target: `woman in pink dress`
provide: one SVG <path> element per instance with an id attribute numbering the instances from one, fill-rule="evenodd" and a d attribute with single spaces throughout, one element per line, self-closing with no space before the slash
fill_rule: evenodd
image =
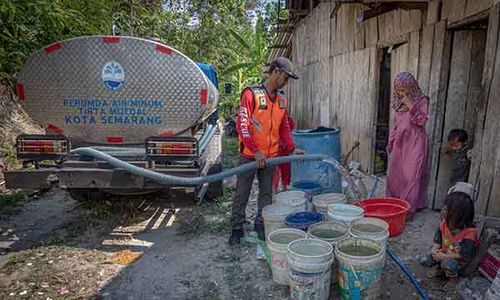
<path id="1" fill-rule="evenodd" d="M 412 74 L 407 72 L 402 72 L 396 76 L 394 83 L 394 91 L 391 105 L 395 112 L 392 126 L 390 131 L 388 147 L 389 159 L 386 196 L 407 200 L 411 205 L 411 213 L 410 217 L 419 209 L 425 208 L 427 204 L 427 188 L 429 169 L 429 144 L 425 126 L 428 119 L 428 111 L 429 101 L 428 97 L 423 94 L 417 82 Z"/>

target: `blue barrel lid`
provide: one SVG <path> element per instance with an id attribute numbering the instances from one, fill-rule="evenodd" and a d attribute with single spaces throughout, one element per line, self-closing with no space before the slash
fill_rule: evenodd
<path id="1" fill-rule="evenodd" d="M 311 181 L 298 181 L 300 182 L 293 183 L 292 187 L 295 189 L 296 189 L 304 191 L 309 191 L 316 192 L 322 189 L 322 185 L 317 182 Z"/>
<path id="2" fill-rule="evenodd" d="M 293 134 L 296 135 L 324 135 L 325 133 L 330 134 L 337 134 L 341 131 L 340 130 L 339 128 L 332 128 L 320 126 L 314 129 L 301 130 L 297 130 L 293 131 Z"/>

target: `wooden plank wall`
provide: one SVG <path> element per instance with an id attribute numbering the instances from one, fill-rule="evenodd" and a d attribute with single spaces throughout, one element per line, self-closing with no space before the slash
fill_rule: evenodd
<path id="1" fill-rule="evenodd" d="M 349 150 L 355 142 L 360 141 L 360 147 L 353 152 L 352 159 L 360 161 L 363 166 L 371 164 L 371 152 L 374 141 L 373 129 L 375 125 L 374 120 L 376 104 L 374 100 L 377 91 L 376 83 L 378 59 L 376 46 L 365 49 L 356 51 L 333 57 L 331 63 L 332 69 L 331 82 L 329 89 L 330 95 L 330 113 L 334 122 L 329 126 L 336 126 L 341 127 L 341 140 L 343 153 Z"/>
<path id="2" fill-rule="evenodd" d="M 446 30 L 446 21 L 441 21 L 435 25 L 434 32 L 429 87 L 428 96 L 430 100 L 429 111 L 429 119 L 426 127 L 430 140 L 430 170 L 428 192 L 428 197 L 429 201 L 433 200 L 436 188 L 436 180 L 438 169 L 439 156 L 442 143 L 442 129 L 446 98 L 446 90 L 448 79 L 448 72 L 442 72 L 448 68 L 449 47 L 450 40 Z M 428 206 L 433 207 L 432 202 Z"/>
<path id="3" fill-rule="evenodd" d="M 289 93 L 291 114 L 296 120 L 299 128 L 311 128 L 321 125 L 341 128 L 342 152 L 346 153 L 357 140 L 362 144 L 353 154 L 352 159 L 361 161 L 363 169 L 371 171 L 373 162 L 373 151 L 375 140 L 375 125 L 378 94 L 379 60 L 377 45 L 397 40 L 407 41 L 397 51 L 401 57 L 398 61 L 398 70 L 418 73 L 421 34 L 420 33 L 422 14 L 420 10 L 404 11 L 397 10 L 360 24 L 356 22 L 356 15 L 364 6 L 356 4 L 342 5 L 335 18 L 331 19 L 330 14 L 334 7 L 334 3 L 322 3 L 294 29 L 293 46 L 293 60 L 301 77 L 299 81 L 290 82 Z"/>
<path id="4" fill-rule="evenodd" d="M 396 10 L 359 24 L 355 21 L 357 12 L 363 7 L 355 4 L 342 5 L 335 18 L 329 19 L 334 3 L 322 3 L 295 28 L 293 35 L 293 59 L 302 80 L 291 82 L 289 88 L 290 110 L 300 128 L 311 128 L 319 125 L 341 127 L 342 152 L 346 153 L 355 141 L 360 141 L 361 145 L 352 158 L 361 161 L 363 169 L 371 171 L 378 90 L 379 57 L 378 48 L 400 45 L 393 50 L 392 73 L 406 70 L 416 74 L 422 89 L 430 97 L 429 118 L 427 126 L 431 148 L 431 170 L 429 188 L 429 200 L 435 195 L 440 153 L 443 142 L 443 135 L 444 123 L 445 108 L 447 96 L 450 57 L 452 40 L 447 27 L 455 25 L 469 17 L 480 15 L 497 3 L 496 10 L 491 11 L 482 87 L 482 97 L 478 96 L 478 114 L 476 118 L 475 146 L 471 182 L 476 184 L 479 211 L 494 216 L 500 216 L 500 136 L 500 123 L 496 120 L 500 112 L 500 86 L 494 82 L 500 82 L 500 50 L 498 46 L 500 21 L 499 10 L 500 0 L 430 0 L 427 12 Z M 468 122 L 475 122 L 471 115 Z M 473 126 L 466 122 L 464 126 Z"/>
<path id="5" fill-rule="evenodd" d="M 451 56 L 450 74 L 444 119 L 443 136 L 443 142 L 445 145 L 448 132 L 455 128 L 463 128 L 469 133 L 472 142 L 476 124 L 477 110 L 479 95 L 481 91 L 481 77 L 484 60 L 486 34 L 485 30 L 462 30 L 453 32 L 453 42 Z M 439 209 L 442 205 L 449 187 L 449 180 L 453 166 L 453 160 L 447 151 L 447 146 L 441 148 L 439 160 L 439 168 L 437 178 L 437 188 L 435 194 L 435 207 Z"/>
<path id="6" fill-rule="evenodd" d="M 430 111 L 431 117 L 427 127 L 434 148 L 441 146 L 441 136 L 433 136 L 433 132 L 442 128 L 440 122 L 434 122 L 435 118 L 441 116 L 444 110 L 443 97 L 437 98 L 444 92 L 441 77 L 441 68 L 444 55 L 444 43 L 446 28 L 445 22 L 425 26 L 422 30 L 422 18 L 426 18 L 421 11 L 393 11 L 358 25 L 354 20 L 358 10 L 363 8 L 357 5 L 343 5 L 338 12 L 337 17 L 330 20 L 330 44 L 322 43 L 315 48 L 320 54 L 320 70 L 331 70 L 318 77 L 321 82 L 319 86 L 319 100 L 313 101 L 307 96 L 312 86 L 317 86 L 317 82 L 311 82 L 311 70 L 315 68 L 311 53 L 305 53 L 312 50 L 303 45 L 304 41 L 313 44 L 306 35 L 313 32 L 306 27 L 322 26 L 316 21 L 321 18 L 327 22 L 333 5 L 328 3 L 323 3 L 300 24 L 294 34 L 294 62 L 298 64 L 302 80 L 292 83 L 294 92 L 301 95 L 298 99 L 292 100 L 292 115 L 298 120 L 298 124 L 302 129 L 319 125 L 341 127 L 342 150 L 345 154 L 356 141 L 360 141 L 361 147 L 353 153 L 353 159 L 360 160 L 364 169 L 372 171 L 377 100 L 379 63 L 376 47 L 385 47 L 398 43 L 392 54 L 392 79 L 399 71 L 409 71 L 416 75 L 425 93 L 429 93 L 431 100 Z M 314 114 L 310 106 L 319 103 L 330 103 L 329 109 L 321 109 L 319 114 Z M 364 78 L 357 74 L 371 74 L 371 88 L 367 89 L 361 85 L 366 82 Z M 433 161 L 438 162 L 439 152 L 434 151 L 431 155 Z M 373 49 L 369 51 L 355 50 L 362 46 Z M 331 82 L 329 90 L 324 87 L 324 81 Z M 325 53 L 330 50 L 330 59 L 325 60 Z M 434 179 L 437 173 L 437 169 L 432 171 Z M 315 115 L 319 116 L 319 120 L 310 117 Z M 435 194 L 432 185 L 430 194 Z"/>
<path id="7" fill-rule="evenodd" d="M 493 4 L 494 0 L 441 0 L 442 4 L 442 10 L 441 19 L 447 19 L 448 24 L 451 24 L 472 16 L 487 10 L 490 9 Z M 437 3 L 440 1 L 432 1 Z"/>
<path id="8" fill-rule="evenodd" d="M 500 37 L 500 1 L 491 9 L 489 19 L 485 57 L 485 63 L 483 73 L 483 95 L 478 102 L 478 108 L 479 112 L 477 121 L 470 182 L 474 183 L 476 189 L 477 207 L 479 213 L 485 215 L 500 217 L 500 150 L 500 124 L 498 121 L 498 115 L 500 112 L 500 87 L 498 83 L 500 80 L 500 47 L 499 43 Z"/>

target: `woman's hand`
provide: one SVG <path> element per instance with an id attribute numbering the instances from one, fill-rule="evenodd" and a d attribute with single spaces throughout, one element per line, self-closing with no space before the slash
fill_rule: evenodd
<path id="1" fill-rule="evenodd" d="M 405 113 L 409 111 L 410 110 L 407 106 L 403 104 L 397 111 L 399 113 Z"/>
<path id="2" fill-rule="evenodd" d="M 401 102 L 406 106 L 407 110 L 403 112 L 405 112 L 412 109 L 413 107 L 413 103 L 411 99 L 409 97 L 407 93 L 405 93 L 401 98 Z"/>

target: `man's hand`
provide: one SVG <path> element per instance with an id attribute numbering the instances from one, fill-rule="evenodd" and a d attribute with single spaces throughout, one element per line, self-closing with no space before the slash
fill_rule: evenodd
<path id="1" fill-rule="evenodd" d="M 267 164 L 266 159 L 266 157 L 262 152 L 258 151 L 255 154 L 255 160 L 257 164 L 257 168 L 262 169 L 260 168 L 264 168 Z"/>
<path id="2" fill-rule="evenodd" d="M 299 149 L 294 149 L 292 153 L 294 155 L 304 155 L 307 153 L 303 150 Z"/>

